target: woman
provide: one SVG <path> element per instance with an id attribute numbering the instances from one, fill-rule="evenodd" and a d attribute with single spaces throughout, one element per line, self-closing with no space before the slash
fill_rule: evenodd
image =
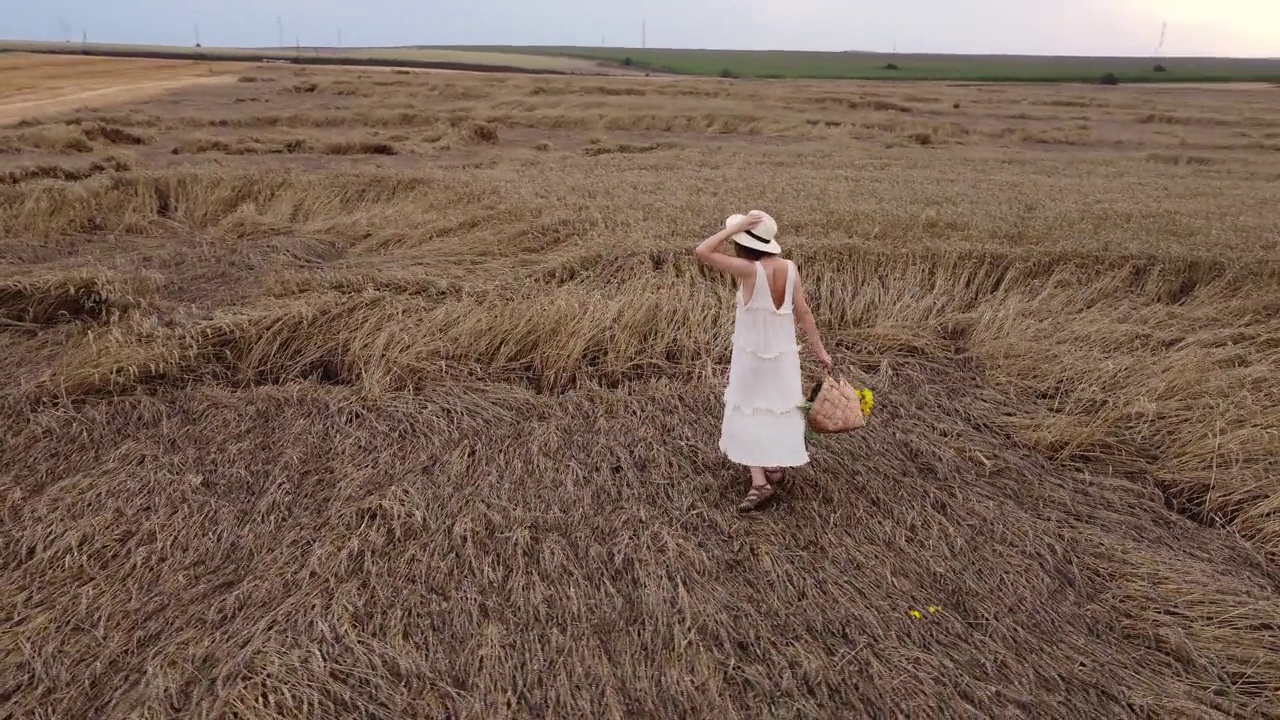
<path id="1" fill-rule="evenodd" d="M 809 460 L 805 443 L 805 417 L 800 407 L 803 401 L 800 363 L 795 328 L 797 321 L 818 361 L 829 371 L 833 364 L 821 341 L 794 263 L 780 258 L 781 248 L 775 239 L 777 226 L 773 218 L 760 211 L 728 217 L 725 229 L 700 243 L 694 254 L 703 263 L 736 277 L 738 285 L 733 350 L 728 385 L 724 394 L 725 408 L 719 447 L 731 461 L 749 467 L 752 485 L 738 510 L 749 511 L 759 507 L 775 495 L 778 483 L 784 478 L 784 468 L 803 466 Z M 733 239 L 736 257 L 718 252 L 725 239 Z"/>

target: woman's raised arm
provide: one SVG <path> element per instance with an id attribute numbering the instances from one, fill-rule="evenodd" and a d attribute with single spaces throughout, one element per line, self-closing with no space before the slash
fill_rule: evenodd
<path id="1" fill-rule="evenodd" d="M 763 222 L 763 216 L 754 213 L 746 216 L 736 223 L 705 239 L 695 248 L 695 255 L 702 263 L 742 279 L 754 278 L 755 266 L 751 261 L 719 252 L 720 246 L 733 235 L 753 229 Z"/>

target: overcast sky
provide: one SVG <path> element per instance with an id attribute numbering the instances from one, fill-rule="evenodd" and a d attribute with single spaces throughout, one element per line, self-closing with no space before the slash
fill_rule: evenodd
<path id="1" fill-rule="evenodd" d="M 639 47 L 642 19 L 647 21 L 648 47 L 839 50 L 891 50 L 896 42 L 899 52 L 1074 54 L 1085 55 L 1149 55 L 1156 49 L 1162 21 L 1169 22 L 1163 54 L 1280 57 L 1280 0 L 868 0 L 0 0 L 0 39 L 78 40 L 85 29 L 91 41 L 149 44 L 193 44 L 196 23 L 205 46 L 261 46 L 277 44 L 276 16 L 283 17 L 286 44 L 335 45 L 341 30 L 343 46 L 435 44 L 600 45 Z"/>

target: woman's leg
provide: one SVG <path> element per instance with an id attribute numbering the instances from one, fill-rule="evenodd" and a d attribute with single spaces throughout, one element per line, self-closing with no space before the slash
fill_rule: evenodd
<path id="1" fill-rule="evenodd" d="M 770 481 L 764 467 L 749 467 L 752 485 L 745 498 L 739 506 L 739 511 L 747 511 L 755 509 L 771 498 L 776 492 L 777 488 Z M 772 468 L 768 474 L 775 474 Z"/>

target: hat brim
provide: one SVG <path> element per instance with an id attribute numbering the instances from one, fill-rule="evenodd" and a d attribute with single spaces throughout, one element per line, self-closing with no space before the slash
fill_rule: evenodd
<path id="1" fill-rule="evenodd" d="M 744 247 L 771 254 L 779 254 L 783 251 L 780 245 L 776 240 L 765 241 L 751 236 L 744 232 L 735 234 L 729 237 L 732 241 Z M 726 228 L 746 217 L 741 214 L 735 214 L 726 219 Z"/>
<path id="2" fill-rule="evenodd" d="M 776 240 L 764 243 L 742 233 L 734 235 L 730 239 L 737 244 L 766 253 L 773 254 L 780 254 L 783 250 Z"/>

